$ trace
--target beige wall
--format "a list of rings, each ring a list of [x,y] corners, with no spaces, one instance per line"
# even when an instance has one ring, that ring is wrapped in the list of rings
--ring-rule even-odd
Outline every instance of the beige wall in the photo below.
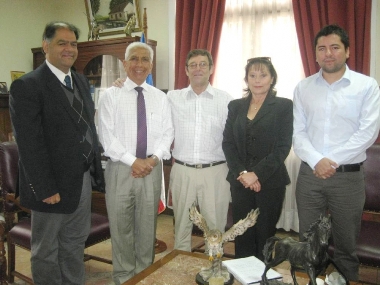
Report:
[[[157,41],[156,58],[156,80],[157,82],[156,87],[163,89],[171,89],[169,83],[169,74],[172,74],[169,70],[169,32],[169,22],[170,18],[174,18],[176,16],[170,12],[170,7],[175,7],[175,0],[140,0],[140,5],[143,12],[143,8],[147,8],[148,30],[148,38]],[[174,52],[173,55],[174,58]]]
[[[23,71],[28,72],[32,70],[32,57],[31,48],[37,47],[41,46],[41,38],[44,27],[47,22],[55,20],[63,20],[74,24],[82,31],[79,41],[86,41],[88,32],[87,19],[85,15],[85,9],[84,0],[66,0],[62,1],[54,0],[0,0],[0,37],[1,41],[0,48],[0,82],[6,81],[9,89],[11,82],[10,71]],[[175,13],[174,6],[176,0],[140,0],[141,9],[147,8],[148,22],[148,37],[157,41],[156,61],[157,77],[156,87],[163,89],[171,89],[173,85],[173,76],[174,52],[173,47],[174,33],[173,29]],[[372,74],[380,84],[380,38],[380,3],[375,6],[377,18],[377,29],[375,33],[375,38],[376,46],[373,50],[375,54],[376,62],[373,62]]]
[[[40,0],[0,0],[0,37],[1,41],[0,50],[0,61],[1,65],[0,72],[0,81],[6,81],[9,87],[11,82],[10,71],[23,71],[28,72],[32,70],[32,57],[31,48],[37,47],[41,46],[41,40],[44,27],[47,22],[55,20],[61,20],[71,22],[78,26],[82,31],[87,25],[83,0],[68,0],[62,1]],[[67,3],[67,8],[64,8],[63,2]],[[79,40],[83,41],[83,34]]]
[[[10,71],[23,71],[28,72],[33,69],[31,48],[37,47],[41,46],[41,39],[43,30],[47,22],[55,20],[60,20],[69,22],[77,26],[82,31],[78,42],[87,41],[88,26],[85,11],[84,0],[66,0],[62,1],[54,0],[0,0],[0,37],[1,41],[0,48],[0,82],[6,81],[9,89],[11,82]],[[148,20],[148,37],[153,40],[157,41],[156,59],[157,69],[156,87],[163,89],[168,89],[168,33],[168,7],[169,3],[174,4],[174,0],[140,0],[141,9],[147,8]]]

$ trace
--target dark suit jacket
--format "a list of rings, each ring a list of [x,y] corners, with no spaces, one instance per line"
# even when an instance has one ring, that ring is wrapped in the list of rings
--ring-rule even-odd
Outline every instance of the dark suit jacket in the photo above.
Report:
[[[252,146],[255,158],[253,168],[249,169],[257,175],[261,184],[262,188],[277,188],[289,184],[290,180],[284,162],[290,150],[292,142],[293,126],[293,108],[292,101],[288,99],[268,96],[254,119],[253,124],[255,139]],[[227,179],[233,187],[242,186],[240,182],[236,180],[240,172],[248,169],[246,138],[246,133],[247,113],[249,108],[250,102],[248,98],[242,98],[230,102],[228,106],[229,111],[223,136],[223,148],[229,169]]]
[[[15,136],[19,150],[19,187],[20,201],[23,206],[36,211],[59,213],[71,213],[75,211],[78,205],[81,193],[84,171],[82,135],[74,116],[73,111],[57,77],[51,71],[44,62],[40,67],[13,82],[10,91],[10,112]],[[100,154],[98,150],[98,141],[94,121],[94,104],[91,98],[88,80],[82,75],[72,72],[72,78],[83,97],[84,107],[90,119],[90,123],[94,136],[93,140],[96,152],[95,158],[91,167],[93,180],[97,185],[99,190],[104,190],[104,180],[100,160]],[[61,201],[53,205],[47,204],[41,201],[57,193],[60,193]]]

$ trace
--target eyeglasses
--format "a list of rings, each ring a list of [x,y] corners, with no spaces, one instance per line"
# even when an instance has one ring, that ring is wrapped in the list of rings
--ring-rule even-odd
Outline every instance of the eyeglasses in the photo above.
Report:
[[[187,65],[188,68],[193,70],[197,68],[199,66],[200,69],[206,69],[209,65],[208,63],[204,62],[200,62],[199,64],[195,63],[191,63],[190,65]]]
[[[252,61],[257,61],[264,60],[272,62],[271,61],[271,57],[253,57],[255,58],[251,58],[247,60],[247,64],[248,63]]]

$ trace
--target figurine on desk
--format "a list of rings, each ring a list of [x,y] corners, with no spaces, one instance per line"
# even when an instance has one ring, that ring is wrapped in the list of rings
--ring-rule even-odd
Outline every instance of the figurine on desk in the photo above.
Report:
[[[322,215],[318,220],[311,224],[309,230],[304,235],[307,241],[301,242],[297,241],[289,237],[282,239],[275,236],[268,239],[264,247],[263,252],[266,266],[262,278],[261,285],[272,285],[271,281],[268,281],[266,274],[269,269],[276,266],[286,260],[288,260],[291,266],[291,274],[294,284],[298,285],[295,274],[295,270],[302,269],[308,274],[310,280],[310,284],[317,285],[316,277],[324,271],[330,263],[332,263],[345,280],[346,284],[350,284],[347,279],[342,273],[327,253],[328,243],[331,233],[331,219],[330,214],[324,217]],[[273,258],[273,252],[275,253]]]
[[[208,268],[203,268],[198,274],[196,280],[198,284],[211,284],[211,279],[220,279],[222,284],[232,284],[233,278],[228,271],[226,267],[222,265],[223,248],[223,244],[228,241],[233,241],[237,235],[241,235],[250,227],[255,225],[259,213],[259,209],[253,210],[249,213],[245,219],[241,220],[232,226],[229,230],[222,234],[219,230],[210,230],[203,216],[199,212],[195,204],[193,204],[189,211],[190,211],[190,220],[203,231],[205,240],[206,250],[209,256],[209,260],[212,261],[212,265]],[[201,276],[202,280],[199,280]]]

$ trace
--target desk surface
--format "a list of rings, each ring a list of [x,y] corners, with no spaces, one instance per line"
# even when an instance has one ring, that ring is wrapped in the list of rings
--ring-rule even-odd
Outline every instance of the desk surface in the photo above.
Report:
[[[207,255],[200,253],[194,253],[178,250],[174,250],[123,284],[121,285],[151,285],[166,284],[170,285],[179,284],[196,284],[195,277],[202,267],[209,267],[210,263]],[[309,279],[306,273],[296,272],[298,285],[308,285]],[[289,270],[278,270],[283,276],[283,282],[293,284]],[[241,283],[235,279],[233,285],[241,285]],[[354,282],[350,282],[350,284],[361,284]]]
[[[201,253],[192,253],[178,250],[174,250],[168,254],[123,284],[124,285],[132,285],[137,284],[141,285],[162,284],[196,284],[195,277],[202,267],[207,267],[211,264],[207,256]],[[234,285],[240,285],[241,283],[235,280]]]

